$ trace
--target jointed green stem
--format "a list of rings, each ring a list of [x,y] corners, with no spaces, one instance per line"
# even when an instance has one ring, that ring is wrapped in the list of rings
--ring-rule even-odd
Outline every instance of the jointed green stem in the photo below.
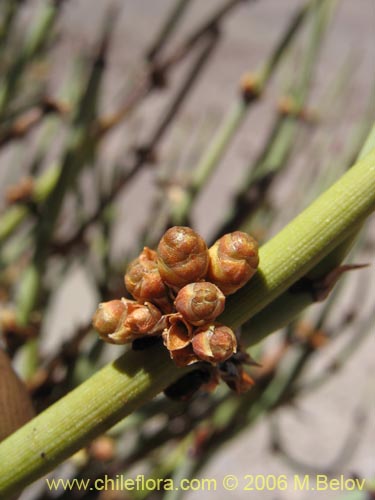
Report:
[[[287,290],[244,324],[244,334],[242,341],[245,346],[250,346],[256,344],[262,340],[270,333],[285,326],[297,316],[306,308],[314,302],[314,298],[312,294],[307,292],[295,293]],[[350,234],[308,273],[310,279],[319,279],[340,264],[345,258],[350,251],[361,229],[363,224],[361,223],[353,228]],[[358,156],[358,161],[363,160],[368,153],[375,150],[375,124],[371,130]]]
[[[260,251],[260,271],[248,285],[243,288],[227,301],[227,308],[221,319],[225,322],[237,326],[241,324],[263,308],[308,272],[321,260],[344,241],[361,221],[373,211],[375,206],[375,192],[373,188],[375,180],[375,148],[365,159],[359,162],[351,169],[335,184],[321,196],[276,236],[262,247]]]
[[[161,346],[140,353],[130,351],[113,363],[107,366],[0,444],[0,461],[2,468],[0,479],[0,491],[2,495],[9,495],[45,473],[97,435],[107,429],[155,395],[185,371],[175,367]],[[375,207],[375,148],[368,156],[353,167],[333,186],[261,249],[261,261],[259,273],[246,287],[235,294],[228,302],[227,309],[221,319],[234,328],[247,320],[288,289],[291,284],[310,271],[321,260],[349,236]]]

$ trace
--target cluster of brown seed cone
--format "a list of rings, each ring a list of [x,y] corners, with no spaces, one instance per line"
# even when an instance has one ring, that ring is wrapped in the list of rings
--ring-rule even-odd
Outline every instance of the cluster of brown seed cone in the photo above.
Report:
[[[204,361],[217,365],[229,359],[237,350],[237,342],[235,334],[229,327],[217,322],[216,318],[223,312],[225,305],[225,297],[235,292],[247,283],[257,270],[258,264],[258,246],[256,240],[246,233],[238,231],[224,235],[209,249],[203,238],[189,227],[175,226],[166,231],[160,241],[156,251],[145,247],[138,257],[128,265],[124,280],[126,288],[135,300],[122,299],[101,303],[93,316],[93,325],[103,340],[117,344],[123,344],[148,336],[162,336],[163,342],[177,366],[186,366],[199,361]]]

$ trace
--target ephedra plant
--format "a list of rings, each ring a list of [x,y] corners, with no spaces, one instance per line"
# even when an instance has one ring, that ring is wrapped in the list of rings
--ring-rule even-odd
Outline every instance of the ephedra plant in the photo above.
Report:
[[[181,38],[178,31],[195,2],[177,0],[135,70],[131,68],[116,111],[104,113],[102,99],[107,96],[105,77],[110,71],[110,55],[119,12],[114,5],[107,11],[89,68],[82,61],[56,92],[49,92],[47,82],[57,32],[64,39],[64,16],[75,9],[70,1],[46,1],[26,12],[32,21],[30,30],[24,30],[23,5],[7,0],[1,13],[0,42],[0,155],[15,151],[23,153],[18,176],[14,175],[0,219],[0,323],[2,338],[0,396],[0,498],[9,498],[69,458],[76,477],[98,477],[125,472],[137,462],[147,463],[150,478],[194,477],[224,443],[282,405],[295,403],[299,397],[330,379],[330,369],[307,381],[302,375],[312,359],[355,321],[359,331],[331,363],[341,367],[368,333],[372,318],[355,309],[345,316],[341,304],[342,276],[348,273],[354,281],[366,263],[343,263],[350,251],[368,243],[366,221],[375,208],[375,130],[371,105],[344,148],[331,151],[323,121],[340,116],[353,63],[349,57],[328,83],[328,89],[315,108],[307,106],[320,50],[337,3],[331,0],[311,0],[297,6],[258,70],[250,72],[245,65],[235,96],[217,125],[210,120],[196,127],[195,149],[178,117],[202,77],[210,78],[210,63],[219,51],[227,18],[244,8],[251,12],[254,1],[226,0]],[[281,63],[288,94],[281,98],[260,153],[247,163],[243,178],[229,206],[223,203],[219,191],[212,202],[220,218],[213,238],[200,236],[194,210],[233,148],[251,110],[261,99],[270,100],[265,92]],[[76,328],[64,309],[61,316],[71,331],[68,340],[48,355],[42,350],[46,324],[54,297],[67,271],[77,264],[86,269],[97,298],[82,327]],[[160,115],[140,131],[136,113],[159,94],[165,97]],[[113,249],[117,220],[130,217],[132,230],[125,230],[130,248],[117,258]],[[133,228],[142,202],[125,198],[140,178],[141,192],[149,198],[150,218]],[[113,164],[106,148],[113,132],[136,138]],[[295,189],[285,213],[272,202],[288,174]],[[283,328],[279,351],[270,353],[260,341]],[[288,171],[298,155],[312,166],[309,172]],[[280,453],[293,462],[283,446],[276,419],[272,431]],[[172,133],[177,145],[168,156],[160,145]],[[145,167],[152,165],[153,189],[143,186]],[[315,318],[301,316],[308,306],[323,302]],[[328,160],[335,168],[317,170],[312,183],[311,169]],[[299,57],[298,71],[290,78],[291,59]],[[190,158],[188,171],[177,170],[184,157]],[[326,327],[332,310],[338,319],[335,327]],[[60,139],[55,156],[51,162],[53,139]],[[276,220],[280,229],[271,236],[268,228]],[[149,420],[164,423],[146,432]],[[134,498],[148,497],[147,490],[134,492]],[[366,279],[360,279],[361,293],[366,295]],[[285,367],[285,358],[292,353],[294,362]],[[174,71],[180,66],[180,76],[175,84]],[[50,498],[45,489],[39,498]]]

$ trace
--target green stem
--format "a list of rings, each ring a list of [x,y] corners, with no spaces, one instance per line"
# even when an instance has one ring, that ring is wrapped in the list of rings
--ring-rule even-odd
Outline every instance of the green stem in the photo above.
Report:
[[[321,3],[324,0],[313,0],[308,2],[297,10],[294,14],[289,26],[276,48],[269,59],[264,65],[260,73],[260,82],[263,86],[271,76],[277,64],[282,58],[295,35],[304,21],[311,8]]]
[[[260,342],[271,333],[287,325],[302,312],[305,308],[314,303],[314,296],[310,293],[295,293],[287,290],[275,300],[252,317],[243,326],[242,342],[244,346],[248,347],[256,344]],[[354,227],[347,238],[315,266],[308,274],[310,279],[318,279],[325,276],[328,272],[338,266],[345,258],[352,248],[363,225],[361,223]],[[375,151],[375,124],[374,124],[358,156],[358,161],[363,160],[370,151]]]
[[[229,323],[236,327],[240,325],[262,309],[291,286],[295,282],[307,273],[343,241],[348,238],[355,228],[374,210],[375,202],[375,192],[373,188],[375,181],[375,148],[371,153],[353,167],[336,183],[272,239],[260,249],[260,267],[259,271],[249,284],[228,299],[226,311],[220,319],[225,323]]]
[[[128,352],[115,362],[107,366],[0,444],[0,462],[3,466],[0,481],[0,493],[9,495],[44,474],[94,437],[107,429],[158,393],[185,371],[174,366],[161,346],[141,352]],[[286,290],[350,235],[375,207],[375,148],[368,156],[353,167],[334,185],[260,250],[260,270],[250,283],[228,300],[227,310],[221,319],[234,328],[248,319]]]
[[[159,346],[141,352],[129,351],[114,362],[108,365],[83,384],[63,398],[56,404],[50,407],[22,429],[22,435],[18,444],[7,451],[6,459],[2,460],[3,468],[0,480],[1,495],[7,495],[36,479],[58,464],[62,459],[61,450],[64,449],[64,456],[69,456],[91,439],[109,428],[164,389],[167,379],[170,383],[182,373],[168,358],[165,349]],[[17,468],[6,466],[18,462]],[[0,446],[7,448],[5,440]],[[20,454],[24,458],[19,462]]]
[[[250,347],[260,342],[271,333],[276,331],[286,326],[294,319],[305,309],[315,302],[312,293],[306,292],[293,293],[292,291],[286,290],[266,307],[252,317],[243,325],[241,341],[244,347]],[[357,236],[357,231],[354,231],[348,238],[323,259],[309,273],[310,279],[318,279],[323,277],[330,271],[339,265],[344,259],[354,243]]]

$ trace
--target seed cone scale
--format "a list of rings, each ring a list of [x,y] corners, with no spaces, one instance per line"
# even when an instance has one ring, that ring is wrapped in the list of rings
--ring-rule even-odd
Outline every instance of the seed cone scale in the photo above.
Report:
[[[259,264],[258,249],[258,245],[255,239],[246,233],[240,231],[236,231],[225,235],[216,241],[213,246],[209,248],[209,265],[206,279],[216,285],[226,296],[234,293],[248,282],[255,273]]]
[[[175,226],[166,231],[161,239],[157,248],[158,262],[158,267],[161,278],[171,288],[178,290],[189,283],[198,281],[205,277],[208,267],[209,259],[207,246],[203,238],[190,228],[182,226]]]
[[[225,296],[217,286],[209,282],[198,282],[196,283],[191,283],[183,287],[178,293],[175,302],[176,310],[189,322],[196,327],[213,321],[224,311],[225,303]]]
[[[165,347],[169,350],[170,356],[176,365],[180,367],[187,366],[200,360],[194,352],[191,344],[192,334],[192,327],[190,323],[186,321],[180,313],[169,315],[167,321],[168,325],[163,332],[162,336]]]
[[[156,252],[145,246],[140,255],[129,264],[124,280],[126,288],[133,297],[140,302],[152,302],[161,307],[166,312],[171,312],[171,304],[169,300],[167,288],[160,275],[158,268]]]
[[[168,326],[164,329],[162,336],[163,336],[164,345],[166,346],[169,351],[174,351],[182,349],[186,347],[190,344],[192,336],[192,328],[190,324],[184,320],[184,318],[179,314],[171,314],[167,319]]]

